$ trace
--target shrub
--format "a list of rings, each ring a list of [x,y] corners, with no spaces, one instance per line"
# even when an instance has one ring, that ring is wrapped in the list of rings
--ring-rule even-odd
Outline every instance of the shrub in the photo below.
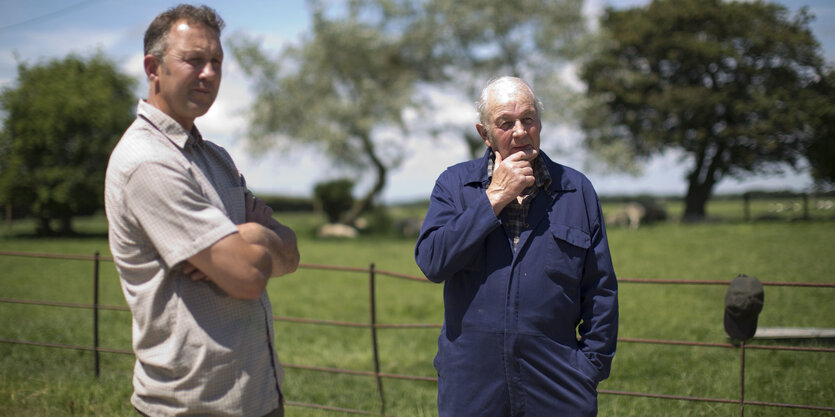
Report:
[[[343,178],[321,182],[316,184],[313,189],[314,201],[318,212],[320,210],[326,215],[328,222],[333,223],[339,222],[340,216],[352,207],[354,202],[352,192],[354,184],[353,180]]]

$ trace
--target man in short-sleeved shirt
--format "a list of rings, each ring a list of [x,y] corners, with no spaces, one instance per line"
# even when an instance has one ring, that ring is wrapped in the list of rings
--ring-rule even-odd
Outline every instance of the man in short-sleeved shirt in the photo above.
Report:
[[[272,211],[247,191],[245,182],[226,150],[202,138],[193,121],[209,109],[219,88],[222,54],[219,38],[222,20],[208,7],[179,6],[159,15],[147,30],[145,66],[150,84],[148,99],[139,101],[136,120],[128,129],[112,153],[106,174],[105,193],[110,245],[125,297],[133,316],[133,347],[136,357],[132,403],[140,413],[153,416],[194,415],[231,416],[282,415],[282,369],[275,352],[271,305],[265,289],[267,278],[293,272],[299,263],[294,232],[272,219]]]

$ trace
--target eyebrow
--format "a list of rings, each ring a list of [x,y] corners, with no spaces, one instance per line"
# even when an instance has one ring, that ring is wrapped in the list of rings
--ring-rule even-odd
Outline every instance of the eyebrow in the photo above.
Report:
[[[520,115],[517,117],[521,118],[532,117],[536,117],[536,111],[535,109],[531,109],[524,112]],[[507,113],[501,113],[493,120],[498,121],[505,121],[509,119],[514,120],[517,118],[515,117],[507,117]]]
[[[182,50],[182,56],[187,57],[204,56],[208,56],[212,58],[223,58],[224,54],[222,50],[215,52],[209,52],[206,50],[198,48],[193,49],[186,49]]]

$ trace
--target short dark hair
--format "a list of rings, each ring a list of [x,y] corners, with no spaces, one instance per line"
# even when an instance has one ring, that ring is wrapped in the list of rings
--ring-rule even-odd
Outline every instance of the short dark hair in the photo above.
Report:
[[[199,6],[195,6],[188,4],[182,4],[173,7],[158,15],[151,23],[147,29],[144,36],[144,55],[151,54],[161,61],[167,49],[167,39],[172,25],[181,20],[185,20],[190,23],[194,23],[203,25],[210,29],[214,30],[219,36],[225,25],[225,23],[215,10],[205,5]]]

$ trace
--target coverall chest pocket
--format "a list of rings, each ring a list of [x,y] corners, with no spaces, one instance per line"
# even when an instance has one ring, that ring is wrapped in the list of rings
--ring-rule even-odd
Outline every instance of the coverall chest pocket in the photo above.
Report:
[[[579,295],[580,284],[584,271],[585,258],[591,244],[591,239],[589,234],[579,229],[560,224],[551,224],[549,228],[551,237],[547,241],[549,248],[544,254],[545,260],[545,271],[549,278],[562,288],[566,295],[572,299],[577,299]]]

